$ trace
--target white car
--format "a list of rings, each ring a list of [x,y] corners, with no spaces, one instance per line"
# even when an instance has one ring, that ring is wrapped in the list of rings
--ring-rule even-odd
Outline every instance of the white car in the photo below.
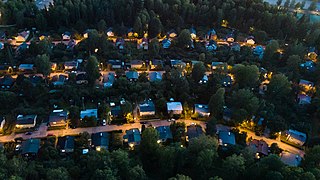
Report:
[[[106,126],[106,121],[107,120],[103,119],[102,124],[104,126]]]

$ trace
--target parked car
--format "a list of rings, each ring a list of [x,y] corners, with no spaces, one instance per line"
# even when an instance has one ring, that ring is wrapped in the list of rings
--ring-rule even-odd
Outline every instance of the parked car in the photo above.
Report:
[[[33,133],[31,132],[26,132],[25,135],[31,135]]]
[[[102,121],[102,125],[105,126],[106,126],[106,120],[104,118]]]

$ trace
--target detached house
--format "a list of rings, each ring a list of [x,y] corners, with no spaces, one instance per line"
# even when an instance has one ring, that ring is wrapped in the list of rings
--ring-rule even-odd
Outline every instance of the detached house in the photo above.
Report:
[[[216,31],[214,29],[211,29],[206,33],[205,38],[205,39],[212,40],[218,39],[217,38]]]
[[[300,64],[300,67],[307,70],[307,71],[314,72],[316,70],[316,66],[314,62],[309,60],[310,61],[306,61],[305,63]]]
[[[139,75],[137,71],[128,71],[127,73],[126,71],[126,76],[129,81],[137,81],[139,76]]]
[[[76,139],[72,136],[66,136],[62,137],[59,137],[58,140],[57,146],[61,153],[72,153],[74,150],[74,139]]]
[[[63,33],[62,36],[62,40],[65,41],[69,41],[71,38],[71,33],[67,31]]]
[[[61,109],[57,110],[53,110],[49,117],[49,125],[52,126],[65,126],[67,123],[68,116],[69,112]]]
[[[111,27],[107,29],[106,32],[107,36],[110,37],[111,37],[115,36],[113,31],[113,27],[112,29]]]
[[[37,118],[37,115],[18,115],[16,121],[16,128],[31,128],[35,127]]]
[[[108,60],[107,64],[111,66],[111,69],[115,69],[113,70],[117,69],[121,69],[123,66],[123,64],[121,60]]]
[[[130,63],[131,70],[132,69],[141,69],[145,64],[145,62],[141,60],[132,60]]]
[[[21,43],[25,42],[28,38],[30,34],[30,31],[22,31],[24,32],[20,32],[16,38],[15,37],[16,43]]]
[[[149,74],[149,78],[150,82],[161,81],[162,80],[162,76],[160,72],[150,72]]]
[[[218,137],[219,135],[219,145],[223,146],[234,145],[236,144],[235,139],[235,135],[231,132],[224,131],[220,131]]]
[[[173,30],[170,30],[167,34],[168,37],[171,38],[175,38],[177,36],[177,32],[176,31],[172,29]]]
[[[260,46],[256,46],[253,50],[253,55],[260,57],[258,58],[261,59],[262,59],[264,54],[264,48],[263,47],[259,45]]]
[[[247,40],[245,40],[248,45],[254,45],[255,44],[254,37],[252,36],[250,36],[245,39]]]
[[[145,101],[139,104],[139,115],[142,116],[154,116],[155,114],[155,107],[154,103],[150,100],[146,101]]]
[[[157,132],[158,130],[159,136],[158,143],[163,142],[161,143],[168,141],[166,140],[171,139],[173,138],[172,133],[170,127],[171,126],[158,126],[160,127],[156,127]]]
[[[76,70],[78,69],[79,63],[78,61],[68,61],[64,63],[64,67],[65,71],[69,71]]]
[[[97,151],[101,151],[101,149],[103,149],[108,150],[109,146],[109,137],[110,137],[109,133],[105,132],[99,132],[97,133],[93,133],[91,136],[92,143],[91,146]]]
[[[139,129],[135,128],[134,129],[126,130],[126,133],[124,137],[123,136],[124,142],[128,143],[128,144],[132,149],[135,145],[139,145],[141,141],[141,137]]]
[[[259,157],[267,156],[269,153],[269,149],[268,145],[265,141],[261,139],[262,140],[253,139],[255,140],[252,140],[249,144],[250,148],[256,153],[256,158],[259,159],[261,158]]]
[[[196,113],[201,117],[208,117],[210,116],[210,112],[208,106],[209,105],[199,104],[195,104],[194,107],[194,113]]]
[[[218,46],[218,45],[214,40],[210,40],[206,45],[206,50],[210,52],[217,50]]]
[[[92,118],[97,119],[98,117],[98,110],[96,109],[87,109],[80,112],[80,118],[81,120],[86,117],[94,117]]]
[[[297,145],[298,146],[303,146],[305,143],[307,139],[307,135],[304,133],[303,133],[296,130],[290,129],[286,131],[282,134],[281,139],[282,140],[284,140]]]
[[[191,139],[196,138],[203,134],[203,131],[201,126],[197,125],[192,125],[187,127],[187,132],[186,141],[190,141]]]
[[[18,68],[19,70],[19,72],[28,73],[33,73],[35,71],[34,64],[20,64]]]
[[[147,38],[143,38],[140,40],[138,40],[137,45],[137,49],[149,50],[148,49],[149,42]]]
[[[304,105],[311,104],[311,102],[312,98],[309,96],[305,94],[300,93],[300,94],[297,95],[297,101],[299,105]]]
[[[178,115],[182,114],[183,108],[181,102],[167,102],[167,111],[169,115],[172,111],[173,114],[177,114]]]
[[[303,91],[307,91],[305,92],[312,90],[314,87],[314,83],[313,82],[301,79],[300,78],[299,85],[299,86],[303,88]]]
[[[22,152],[21,150],[21,155],[28,157],[35,156],[36,156],[40,148],[40,139],[29,139],[25,141],[24,141],[21,146]]]
[[[149,61],[149,66],[151,70],[158,69],[162,69],[163,67],[163,61],[161,60],[151,60],[153,61]]]
[[[171,45],[171,39],[170,41],[167,37],[166,39],[163,39],[162,42],[162,46],[164,49],[168,49]]]

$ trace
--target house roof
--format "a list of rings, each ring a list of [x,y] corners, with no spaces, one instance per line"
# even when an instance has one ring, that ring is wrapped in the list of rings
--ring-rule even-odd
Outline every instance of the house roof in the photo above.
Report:
[[[20,64],[19,67],[19,69],[24,70],[33,70],[34,64]]]
[[[109,61],[108,59],[108,64],[115,65],[122,65],[122,64],[121,60],[114,60],[110,59]]]
[[[5,76],[2,78],[0,78],[0,86],[12,86],[14,83],[14,79],[10,76]]]
[[[22,144],[22,150],[21,154],[27,154],[31,153],[33,154],[37,154],[40,147],[40,139],[29,139],[25,141]]]
[[[135,128],[134,129],[126,130],[126,134],[124,138],[127,139],[128,139],[128,143],[136,142],[140,142],[141,141],[141,137],[139,129]]]
[[[130,63],[132,65],[143,65],[144,61],[140,60],[131,60]]]
[[[66,61],[64,64],[64,66],[68,66],[77,67],[78,66],[78,62],[76,61]]]
[[[109,135],[110,137],[109,133],[105,132],[97,132],[99,133],[94,133],[91,135],[92,143],[95,146],[103,146],[107,148],[108,148],[109,144]]]
[[[222,62],[213,62],[212,61],[211,66],[220,66],[225,64]]]
[[[138,72],[134,71],[130,71],[126,72],[126,77],[129,79],[138,79],[139,75]]]
[[[182,111],[183,110],[181,102],[167,102],[167,110],[169,111],[173,110],[171,111]]]
[[[306,142],[307,138],[307,135],[304,133],[298,131],[296,130],[290,129],[285,132],[288,135],[289,141],[290,139],[300,145],[302,145]]]
[[[232,110],[229,108],[224,108],[223,111],[223,115],[224,117],[231,118],[232,116]]]
[[[291,166],[299,166],[302,159],[298,154],[294,154],[286,151],[283,151],[280,156],[281,161],[285,164]]]
[[[37,115],[18,115],[17,117],[16,124],[21,125],[34,124],[34,121],[36,121]]]
[[[62,109],[60,110],[52,110],[54,111],[50,114],[49,118],[49,122],[54,122],[65,121],[68,117],[68,111],[62,110]]]
[[[235,136],[232,132],[224,131],[220,131],[219,134],[219,141],[220,145],[229,144],[234,145],[236,144],[235,140]]]
[[[260,153],[266,155],[268,155],[269,154],[268,149],[269,149],[268,145],[265,141],[261,139],[262,140],[259,140],[255,139],[251,141],[249,145],[250,145],[250,146],[255,152]]]
[[[311,98],[311,97],[305,94],[298,94],[298,97],[297,97],[299,104],[310,104],[312,99]]]
[[[160,72],[150,72],[149,74],[149,78],[151,82],[156,81],[161,81],[162,80],[162,76]]]
[[[93,117],[97,118],[98,117],[97,112],[98,114],[98,110],[96,109],[87,109],[80,112],[80,118],[82,119],[87,116],[88,117]]]
[[[157,132],[158,130],[159,135],[159,139],[171,139],[173,138],[172,133],[170,127],[171,126],[158,126],[160,127],[156,127]]]
[[[203,134],[203,132],[201,126],[193,125],[189,126],[187,128],[187,135],[189,140],[193,138],[199,137],[199,136]]]
[[[58,139],[58,143],[57,143],[60,149],[74,149],[74,138],[75,140],[74,136],[66,136],[62,137],[59,137]]]
[[[62,35],[72,36],[70,35],[72,34],[68,31],[65,31]]]
[[[159,65],[163,65],[163,61],[161,60],[155,59],[151,61],[152,65],[156,65],[154,66]]]
[[[315,65],[313,61],[307,61],[304,63],[300,64],[300,67],[305,68],[310,71],[315,71],[316,69]]]
[[[194,105],[195,109],[195,112],[202,113],[209,113],[209,110],[208,105],[202,104],[196,104]]]
[[[210,35],[208,36],[212,35],[216,35],[216,32],[213,28],[211,29],[207,32],[207,35]]]
[[[120,115],[121,111],[121,107],[119,106],[115,106],[111,107],[111,115],[115,116]]]
[[[145,101],[139,104],[140,112],[153,112],[155,111],[155,107],[154,103],[150,100],[146,101]]]
[[[314,83],[313,82],[302,79],[300,79],[299,84],[300,85],[313,87],[314,85]]]
[[[261,46],[259,45],[255,47],[253,51],[253,54],[259,55],[263,54],[264,50],[265,49]]]

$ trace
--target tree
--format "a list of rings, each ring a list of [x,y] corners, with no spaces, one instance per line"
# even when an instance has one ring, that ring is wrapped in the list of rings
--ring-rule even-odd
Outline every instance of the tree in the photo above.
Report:
[[[225,171],[226,179],[236,179],[244,173],[245,169],[245,159],[241,156],[242,155],[238,156],[234,154],[233,155],[226,158],[227,159],[223,161],[222,166]]]
[[[233,93],[231,98],[232,106],[238,113],[234,113],[237,114],[242,114],[242,116],[239,116],[236,120],[238,121],[236,122],[241,122],[247,118],[251,118],[255,113],[257,110],[259,106],[259,100],[250,90],[246,89],[241,89]],[[243,113],[239,113],[239,111],[240,111]]]
[[[212,95],[210,99],[209,104],[210,115],[216,117],[220,118],[222,114],[224,105],[225,105],[225,89],[223,88],[221,88],[217,90],[217,92],[213,95]]]
[[[4,112],[10,111],[16,107],[17,107],[18,103],[17,95],[15,93],[8,91],[0,91],[0,102],[2,105],[2,107],[0,111],[2,113],[6,113]]]
[[[320,146],[318,145],[315,146],[307,151],[304,157],[303,166],[311,169],[312,168],[319,168],[320,166]]]
[[[281,153],[281,149],[279,147],[277,143],[272,143],[270,147],[270,152],[273,154],[277,154],[277,155]]]
[[[88,33],[88,38],[84,40],[85,47],[88,52],[89,50],[89,54],[90,56],[92,52],[95,52],[95,49],[99,47],[99,43],[100,37],[98,31],[94,29],[95,30],[90,30]]]
[[[42,73],[44,76],[48,76],[49,75],[51,70],[51,66],[50,57],[48,55],[44,54],[42,55],[38,55],[35,62],[37,69],[38,73]]]
[[[193,180],[188,176],[180,174],[177,174],[176,177],[169,178],[168,180]]]
[[[299,70],[300,64],[304,61],[297,55],[293,55],[289,56],[289,57],[287,61],[287,65],[289,68],[287,69],[294,71],[294,72],[298,72]]]
[[[190,46],[191,44],[191,38],[190,31],[187,29],[185,29],[181,31],[177,39],[178,45],[181,48],[185,48]]]
[[[149,29],[148,34],[150,38],[154,38],[155,37],[160,33],[161,33],[162,29],[162,24],[159,18],[153,17],[155,18],[152,18],[149,24]]]
[[[99,70],[97,58],[94,56],[90,56],[87,63],[85,67],[85,70],[87,74],[88,79],[88,83],[91,85],[94,85],[95,81],[98,79],[100,75]]]
[[[106,24],[105,20],[101,19],[98,23],[97,27],[100,32],[102,32],[106,30]]]
[[[280,6],[282,4],[282,0],[277,0],[277,6]]]
[[[254,32],[254,34],[255,40],[258,41],[256,42],[260,44],[265,43],[265,42],[268,37],[267,33],[264,31],[258,31]]]
[[[192,77],[194,80],[194,81],[198,83],[203,77],[206,71],[206,69],[203,63],[201,62],[197,63],[196,63],[193,68],[192,71]]]
[[[157,38],[153,38],[155,39],[152,39],[149,45],[148,50],[149,55],[151,59],[153,59],[157,57],[158,57],[160,48],[159,42]]]
[[[279,48],[279,44],[278,41],[274,40],[271,40],[267,46],[266,47],[263,59],[263,61],[268,62],[272,64],[274,64],[275,63],[277,59],[274,57],[276,53]]]
[[[286,0],[284,4],[284,7],[288,8],[290,4],[290,0]]]
[[[313,11],[315,11],[317,8],[317,1],[313,0],[310,5],[308,9],[308,10]]]
[[[109,168],[105,169],[102,170],[98,169],[97,169],[93,175],[93,179],[108,180],[115,180],[117,179],[114,175],[111,169]]]
[[[282,74],[275,74],[277,75],[273,75],[268,86],[267,90],[267,94],[272,100],[276,100],[287,99],[288,96],[291,91],[291,85],[286,76]]]
[[[241,64],[236,66],[232,69],[232,71],[235,77],[235,81],[238,83],[241,88],[248,87],[254,87],[259,78],[259,70],[257,66],[255,65],[246,65],[248,66],[242,65]]]
[[[69,175],[68,171],[63,167],[59,167],[54,169],[49,169],[47,172],[47,174],[46,179],[51,180],[68,180],[70,178]]]
[[[159,158],[159,145],[157,142],[159,138],[159,135],[156,129],[152,128],[146,128],[142,134],[142,140],[140,146],[141,160],[145,169],[147,173],[151,173],[155,171],[158,168],[156,163],[153,162],[157,162]]]
[[[137,165],[135,166],[134,167],[130,169],[128,173],[129,173],[128,179],[135,180],[143,180],[147,179],[147,178],[146,174],[144,170],[141,166]]]
[[[216,133],[216,118],[213,116],[211,116],[206,125],[206,135],[214,136]]]

